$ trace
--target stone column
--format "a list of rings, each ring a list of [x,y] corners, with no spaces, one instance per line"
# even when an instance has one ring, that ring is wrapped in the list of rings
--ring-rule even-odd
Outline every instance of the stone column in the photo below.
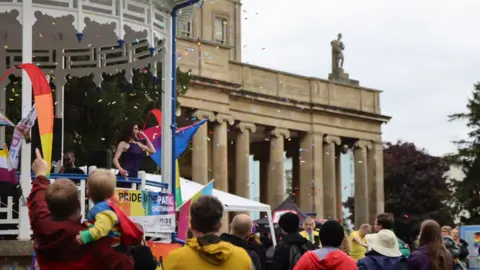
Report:
[[[192,180],[201,184],[206,184],[209,182],[208,171],[208,124],[202,124],[199,128],[195,134],[192,141],[193,146],[192,157]],[[215,116],[213,112],[198,110],[193,113],[193,117],[197,118],[197,120],[209,119],[211,121],[215,121]]]
[[[270,155],[268,184],[267,185],[269,194],[268,195],[268,205],[269,203],[273,209],[283,202],[286,196],[285,191],[284,166],[284,139],[290,137],[290,132],[285,129],[275,128],[269,132],[270,138]]]
[[[250,168],[249,164],[250,158],[250,132],[254,133],[256,130],[255,124],[242,122],[236,125],[237,132],[236,133],[236,149],[235,168],[235,194],[245,198],[249,198],[249,190],[250,182],[249,178],[250,174]]]
[[[361,225],[369,222],[369,216],[368,195],[367,162],[367,149],[371,149],[373,145],[369,142],[364,140],[358,140],[355,144],[354,161],[355,179],[354,177],[355,185],[354,197],[355,205],[354,203],[355,215],[355,228],[357,228]]]
[[[226,192],[229,192],[228,177],[228,148],[227,127],[229,123],[231,125],[235,122],[231,116],[223,114],[217,114],[215,117],[214,131],[213,138],[212,150],[213,154],[213,173],[214,185],[216,189]],[[219,233],[224,233],[228,232],[229,216],[225,211],[222,220],[222,227]]]
[[[228,145],[227,132],[227,125],[230,124],[231,125],[235,122],[231,116],[222,114],[216,114],[215,120],[212,149],[213,147],[213,177],[215,180],[214,184],[216,188],[222,191],[229,192],[228,181],[228,154],[227,150]]]
[[[316,212],[318,218],[324,218],[324,208],[323,179],[323,138],[324,134],[318,133],[313,133],[312,135],[313,143],[312,152],[313,164],[314,162],[313,168],[313,172],[314,188],[313,186],[314,194],[314,212]]]
[[[269,200],[268,181],[269,167],[269,163],[268,159],[261,159],[259,160],[260,166],[260,182],[260,202],[266,204],[268,204]]]
[[[324,207],[324,218],[329,219],[336,219],[336,202],[337,204],[336,195],[336,160],[335,155],[336,151],[336,145],[340,145],[341,141],[340,137],[328,135],[324,139],[324,147],[323,168],[324,172],[323,183]]]
[[[299,160],[299,176],[300,180],[299,187],[300,188],[299,193],[298,202],[299,200],[299,206],[303,211],[310,212],[314,212],[313,205],[314,195],[314,191],[313,166],[314,168],[313,159],[313,153],[312,149],[313,141],[313,137],[311,133],[310,133],[300,138]]]
[[[377,215],[384,212],[384,179],[383,156],[383,145],[379,142],[374,142],[372,145],[372,149],[367,150],[368,179],[368,193],[369,203],[368,201],[369,209],[369,223],[373,224],[375,220]]]
[[[337,219],[342,219],[343,221],[343,212],[342,195],[343,187],[342,183],[341,164],[342,154],[339,148],[337,152],[336,150],[336,162],[335,166],[336,170],[336,213]]]

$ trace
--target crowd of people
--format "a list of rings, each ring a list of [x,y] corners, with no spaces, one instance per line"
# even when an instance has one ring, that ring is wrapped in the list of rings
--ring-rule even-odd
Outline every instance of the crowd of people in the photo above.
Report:
[[[289,212],[282,215],[277,223],[282,233],[259,241],[256,235],[254,223],[247,214],[237,214],[228,227],[228,233],[220,234],[224,211],[223,204],[213,196],[202,196],[191,205],[189,238],[184,246],[169,253],[161,268],[168,270],[208,269],[297,270],[333,269],[342,270],[358,269],[365,270],[387,269],[392,270],[447,270],[467,269],[468,243],[460,238],[458,230],[447,226],[442,227],[432,219],[424,221],[415,247],[410,247],[394,235],[394,217],[389,214],[379,214],[373,225],[363,224],[355,231],[348,235],[341,224],[333,219],[321,224],[319,231],[315,230],[316,222],[308,217],[301,226],[299,215]],[[89,175],[87,182],[88,196],[95,204],[86,223],[80,223],[78,187],[70,180],[59,179],[51,183],[47,176],[48,166],[38,150],[31,168],[35,175],[32,191],[28,199],[29,213],[38,266],[43,270],[107,269],[130,270],[136,269],[149,270],[157,269],[159,265],[146,245],[141,226],[132,222],[122,214],[110,200],[114,193],[116,176],[110,171],[100,169]],[[274,248],[271,238],[278,237],[278,243]]]

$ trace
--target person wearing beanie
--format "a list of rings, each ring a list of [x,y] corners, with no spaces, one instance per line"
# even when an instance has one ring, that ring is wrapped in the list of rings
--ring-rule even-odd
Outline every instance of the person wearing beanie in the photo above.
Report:
[[[306,252],[297,263],[294,268],[294,270],[348,270],[357,269],[355,260],[350,257],[340,249],[340,247],[345,237],[345,233],[341,224],[334,220],[330,220],[323,223],[320,232],[320,239],[322,246],[322,248],[312,251]]]
[[[288,270],[292,269],[304,253],[310,250],[314,250],[315,246],[310,241],[299,234],[300,222],[298,215],[289,211],[281,216],[278,222],[279,227],[282,229],[284,236],[278,243],[275,248],[274,254],[271,266],[271,270]]]

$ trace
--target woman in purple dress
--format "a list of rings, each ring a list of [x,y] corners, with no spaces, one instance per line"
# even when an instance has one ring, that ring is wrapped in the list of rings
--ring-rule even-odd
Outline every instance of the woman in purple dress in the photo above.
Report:
[[[124,177],[129,177],[138,178],[138,171],[139,171],[144,159],[147,155],[155,153],[156,151],[153,145],[144,133],[139,128],[137,124],[127,124],[122,133],[119,142],[117,146],[115,155],[113,159],[114,166],[118,169],[120,175]],[[144,140],[145,144],[139,140]]]

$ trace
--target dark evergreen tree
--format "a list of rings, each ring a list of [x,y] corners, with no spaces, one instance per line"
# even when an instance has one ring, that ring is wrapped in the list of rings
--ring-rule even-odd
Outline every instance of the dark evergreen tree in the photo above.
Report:
[[[462,113],[453,114],[449,116],[449,121],[461,120],[466,122],[467,127],[471,130],[468,134],[468,139],[455,141],[458,148],[458,152],[452,155],[448,156],[449,160],[454,164],[460,166],[465,174],[465,178],[454,182],[455,198],[455,206],[461,219],[462,224],[471,225],[480,224],[480,83],[476,83],[472,92],[472,97],[468,100],[466,112]]]

